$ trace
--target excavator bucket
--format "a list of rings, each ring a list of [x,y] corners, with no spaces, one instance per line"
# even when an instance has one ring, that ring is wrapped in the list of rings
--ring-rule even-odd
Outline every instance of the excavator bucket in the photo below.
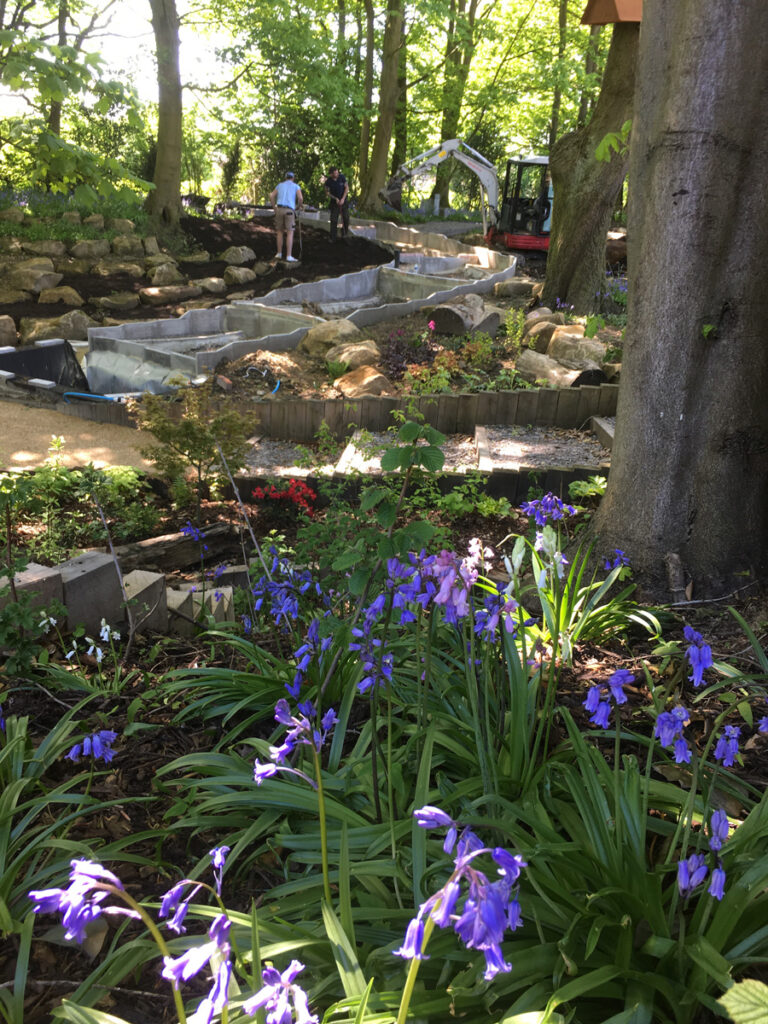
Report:
[[[387,186],[379,191],[379,196],[390,206],[398,212],[402,212],[402,195],[403,181],[399,178],[393,177],[389,182]]]

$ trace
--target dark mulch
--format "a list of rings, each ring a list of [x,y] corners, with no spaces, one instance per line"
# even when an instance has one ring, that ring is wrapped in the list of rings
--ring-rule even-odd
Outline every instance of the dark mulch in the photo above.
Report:
[[[184,217],[180,225],[194,249],[203,249],[211,255],[211,262],[201,263],[180,261],[179,268],[191,282],[206,277],[222,277],[227,264],[217,259],[228,247],[246,245],[254,251],[257,262],[272,262],[271,272],[247,284],[229,287],[227,295],[246,291],[258,297],[281,285],[289,285],[329,277],[336,277],[388,261],[393,257],[388,248],[356,235],[332,244],[327,232],[303,223],[294,240],[294,255],[301,260],[297,265],[275,261],[276,237],[270,222]],[[119,292],[137,293],[150,284],[145,278],[137,280],[122,272],[107,277],[91,274],[65,274],[59,286],[71,286],[86,302],[81,309],[95,320],[101,321],[107,316],[122,320],[162,319],[180,315],[179,305],[152,307],[141,305],[134,310],[107,313],[94,307],[90,300]],[[55,318],[78,307],[30,301],[0,305],[0,315],[12,316],[18,329],[22,317]],[[226,296],[216,297],[216,304],[227,302]]]

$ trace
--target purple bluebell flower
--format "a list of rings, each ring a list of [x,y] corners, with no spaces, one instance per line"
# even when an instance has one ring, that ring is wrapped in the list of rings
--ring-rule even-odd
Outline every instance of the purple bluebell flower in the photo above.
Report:
[[[654,731],[654,736],[659,739],[662,746],[667,749],[673,746],[676,763],[690,763],[691,755],[690,748],[683,735],[684,726],[691,720],[688,712],[683,706],[678,706],[669,712],[662,712],[658,715]]]
[[[208,932],[209,941],[198,946],[193,946],[176,959],[168,956],[163,957],[164,966],[162,972],[162,977],[171,982],[177,990],[180,986],[181,982],[189,980],[200,972],[215,953],[228,959],[230,952],[229,939],[230,923],[226,915],[219,914],[214,919]]]
[[[695,688],[700,686],[704,683],[703,674],[706,669],[712,666],[713,662],[711,647],[704,642],[702,635],[689,626],[684,627],[684,636],[689,645],[685,653],[693,671],[689,677]]]
[[[275,706],[275,718],[280,724],[291,726],[280,745],[274,745],[269,748],[271,763],[263,764],[257,761],[254,768],[254,779],[258,785],[275,774],[279,770],[298,775],[316,789],[316,783],[301,771],[291,767],[286,762],[298,745],[311,745],[318,754],[338,720],[336,713],[333,709],[328,709],[317,724],[317,709],[310,703],[301,704],[299,716],[291,713],[290,707],[285,699],[280,699]]]
[[[117,733],[111,730],[98,730],[88,735],[79,743],[74,745],[65,757],[75,763],[79,761],[81,757],[91,757],[95,760],[101,759],[106,763],[111,762],[116,754],[111,745],[117,738]]]
[[[201,886],[186,879],[177,883],[163,895],[158,913],[158,919],[168,918],[168,928],[180,935],[186,931],[183,923],[189,908],[189,903],[199,891]],[[183,893],[190,885],[194,886],[188,895],[186,899],[182,900]]]
[[[262,763],[256,761],[254,768],[254,780],[259,786],[267,779],[275,775],[279,770],[278,765],[272,762]]]
[[[768,734],[768,716],[763,716],[760,720],[758,724],[758,729],[759,733],[764,734]]]
[[[3,712],[2,704],[0,704],[0,731],[5,732],[5,728],[6,724]]]
[[[625,669],[618,669],[609,678],[607,684],[611,692],[611,696],[616,704],[623,704],[627,702],[627,698],[623,691],[623,687],[632,684],[635,680],[635,676],[629,671]]]
[[[630,562],[629,558],[625,552],[620,549],[615,549],[613,559],[606,557],[604,563],[604,567],[606,571],[611,571],[618,568],[629,566]]]
[[[724,893],[724,886],[726,878],[726,874],[722,867],[720,866],[713,869],[708,890],[709,895],[718,900],[722,900]]]
[[[729,838],[729,823],[727,814],[723,810],[717,809],[712,813],[709,830],[710,834],[709,845],[710,849],[714,852],[719,852],[723,844]]]
[[[138,917],[135,912],[121,907],[107,907],[101,906],[114,889],[122,891],[124,887],[117,876],[100,865],[86,860],[72,860],[69,885],[67,889],[57,888],[30,891],[28,895],[33,903],[33,911],[37,913],[50,913],[61,912],[66,940],[80,943],[85,939],[89,923],[103,914],[121,914],[125,916]]]
[[[221,895],[223,871],[227,855],[230,850],[229,846],[223,845],[208,852],[212,859],[212,867],[214,872],[215,886],[217,894]]]
[[[521,507],[524,514],[534,517],[536,524],[540,527],[544,527],[549,520],[556,521],[563,519],[567,515],[574,515],[576,510],[573,506],[567,504],[550,492],[540,499],[523,503]]]
[[[733,766],[735,757],[739,754],[739,739],[741,731],[739,727],[727,725],[724,729],[719,738],[714,751],[714,758],[722,763],[724,767],[729,767]]]
[[[187,1024],[212,1024],[214,1017],[221,1013],[228,1000],[229,987],[232,977],[232,964],[229,958],[221,960],[219,956],[219,962],[214,971],[213,982],[210,992],[200,1003],[192,1016],[187,1017]]]
[[[605,683],[597,684],[590,687],[583,705],[590,714],[590,722],[601,728],[609,728],[612,702],[618,705],[626,703],[627,699],[622,687],[634,681],[634,675],[627,670],[619,669],[614,672]],[[604,693],[608,700],[603,699]]]
[[[262,1008],[266,1010],[266,1024],[317,1024],[318,1017],[309,1013],[307,993],[294,982],[299,973],[304,970],[304,965],[297,960],[293,960],[285,971],[281,973],[274,967],[266,967],[262,972],[263,987],[253,996],[242,1004],[242,1010],[251,1016]]]
[[[693,854],[685,860],[681,860],[678,864],[677,877],[678,887],[681,895],[687,896],[705,880],[708,870],[705,857],[699,854]]]
[[[203,552],[207,551],[208,547],[204,542],[205,533],[196,527],[188,520],[185,526],[182,527],[180,532],[200,545]]]
[[[452,926],[466,946],[483,952],[486,962],[485,979],[490,980],[500,971],[511,971],[511,965],[505,961],[501,948],[504,932],[509,928],[517,928],[522,922],[515,884],[525,863],[521,857],[512,854],[500,847],[491,850],[484,847],[476,835],[470,829],[463,829],[457,844],[453,871],[444,886],[421,905],[415,918],[409,924],[403,944],[394,954],[409,959],[424,959],[424,921],[428,916],[440,927]],[[447,827],[454,831],[457,827],[456,823],[437,808],[429,805],[415,812],[418,823],[424,827]],[[490,855],[497,864],[499,879],[492,881],[474,864],[481,855]],[[466,884],[467,891],[461,908],[462,883]]]

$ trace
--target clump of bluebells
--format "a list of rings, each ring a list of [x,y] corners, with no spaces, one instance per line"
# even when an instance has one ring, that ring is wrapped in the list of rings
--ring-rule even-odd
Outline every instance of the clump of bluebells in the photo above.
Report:
[[[299,715],[293,715],[286,699],[280,699],[275,706],[275,721],[290,728],[279,745],[270,747],[270,762],[265,763],[255,762],[254,779],[259,786],[279,771],[288,772],[299,776],[316,789],[318,784],[301,771],[290,766],[288,760],[298,746],[305,745],[310,747],[315,754],[319,753],[337,721],[337,715],[334,709],[329,709],[323,714],[318,723],[316,710],[310,701],[299,705]]]
[[[684,629],[684,636],[689,645],[686,650],[685,656],[691,667],[692,671],[689,680],[693,682],[694,687],[699,688],[704,682],[704,671],[713,665],[713,660],[711,648],[703,639],[702,635],[687,625]]]
[[[709,878],[708,894],[718,901],[723,899],[726,876],[720,855],[723,846],[729,837],[730,825],[726,814],[722,809],[717,809],[710,815],[708,848],[714,855],[714,866],[711,870],[706,854],[695,853],[677,863],[677,883],[680,894],[687,899]]]
[[[463,828],[439,808],[428,805],[413,813],[418,825],[426,829],[448,828],[443,850],[450,855],[455,850],[453,870],[444,885],[420,906],[416,916],[408,926],[404,942],[394,954],[415,961],[426,959],[425,948],[433,924],[441,928],[452,927],[466,947],[482,951],[486,962],[484,978],[491,981],[499,972],[510,972],[513,966],[506,961],[501,946],[506,931],[518,929],[522,923],[522,915],[518,897],[521,869],[527,866],[523,859],[501,847],[487,848],[470,828]],[[480,857],[489,857],[495,864],[498,878],[492,881],[478,866]]]
[[[312,594],[326,604],[328,600],[319,584],[308,570],[296,568],[286,559],[279,556],[273,547],[271,553],[273,558],[269,574],[263,575],[253,584],[254,610],[259,611],[266,605],[275,624],[284,632],[289,632],[293,625],[299,618],[303,598],[307,595]]]
[[[107,763],[111,762],[116,754],[112,746],[118,735],[114,730],[98,730],[89,734],[81,741],[73,746],[67,754],[66,759],[76,763],[82,758],[91,758],[95,761],[100,759]]]
[[[606,730],[610,725],[610,716],[613,704],[617,706],[627,702],[627,698],[624,692],[624,686],[629,685],[635,681],[634,675],[626,669],[618,669],[611,676],[605,684],[595,684],[589,688],[587,696],[583,704],[590,715],[590,722]]]
[[[539,499],[524,502],[521,507],[523,513],[533,518],[537,526],[542,528],[549,522],[558,522],[566,517],[575,515],[576,510],[574,506],[566,503],[550,492]]]

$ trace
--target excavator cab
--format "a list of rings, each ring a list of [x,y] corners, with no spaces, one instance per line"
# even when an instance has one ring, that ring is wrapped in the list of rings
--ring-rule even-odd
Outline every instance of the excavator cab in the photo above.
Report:
[[[552,200],[552,189],[547,157],[531,155],[508,159],[503,194],[498,223],[489,233],[493,241],[503,243],[508,249],[547,251],[549,244],[549,233],[551,222]]]

